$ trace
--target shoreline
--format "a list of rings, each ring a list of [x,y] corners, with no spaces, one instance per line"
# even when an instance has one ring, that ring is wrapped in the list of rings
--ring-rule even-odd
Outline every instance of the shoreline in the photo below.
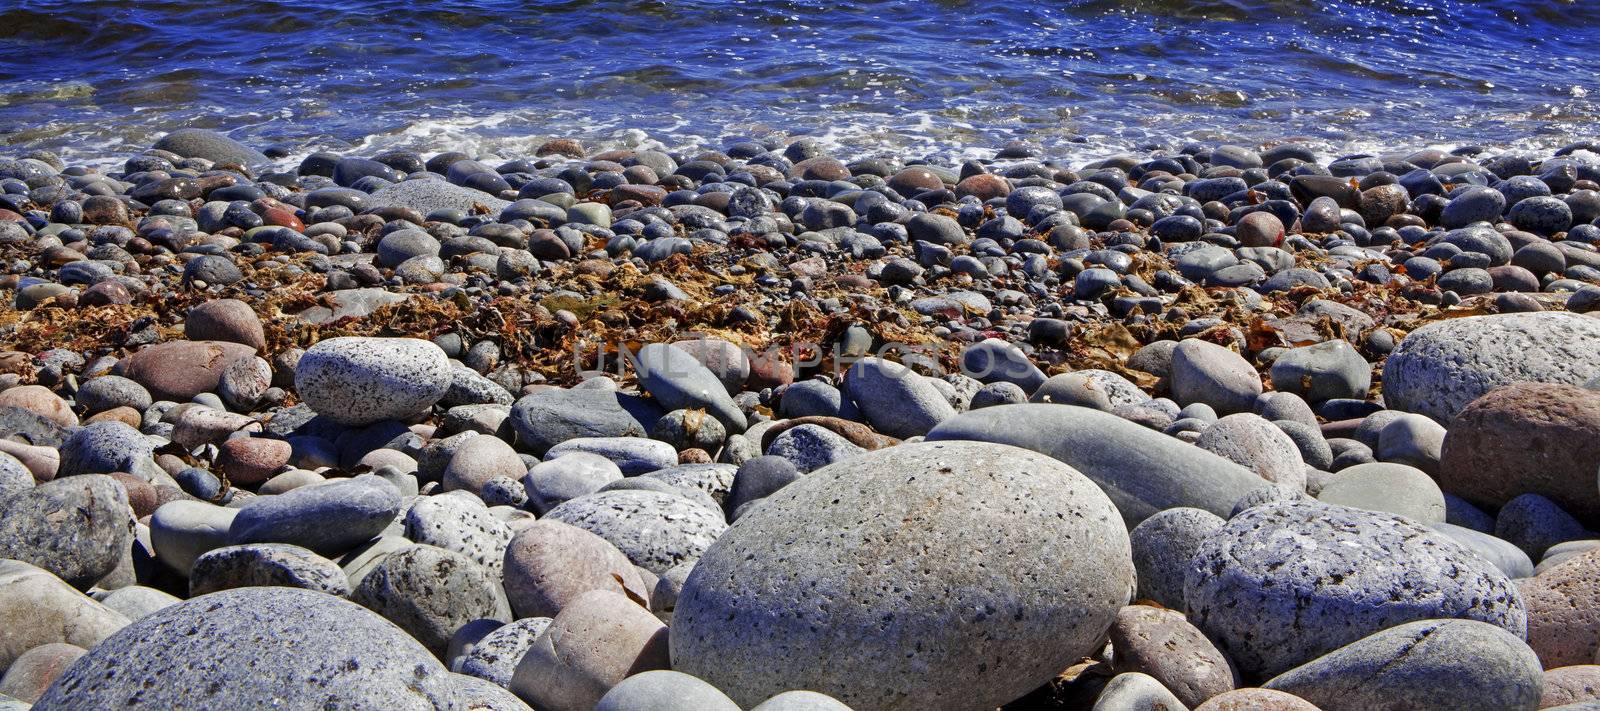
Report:
[[[602,148],[563,138],[496,162],[461,153],[308,154],[291,166],[217,132],[181,129],[101,172],[63,163],[48,153],[0,152],[0,538],[0,578],[41,591],[31,602],[0,601],[20,621],[70,613],[94,621],[76,634],[33,623],[0,653],[0,670],[50,668],[38,681],[0,689],[41,709],[146,704],[228,707],[389,703],[419,693],[437,706],[580,709],[641,698],[698,699],[696,708],[748,708],[784,692],[826,692],[837,708],[1047,708],[1146,698],[1187,708],[1274,702],[1330,711],[1397,699],[1465,708],[1531,708],[1599,668],[1600,490],[1600,144],[1580,143],[1537,155],[1466,148],[1334,157],[1297,144],[1221,145],[1070,163],[1025,142],[981,148],[997,158],[932,164],[904,157],[837,158],[813,141],[728,141],[686,152]],[[1483,652],[1471,661],[1393,651],[1434,633]],[[1375,658],[1406,672],[1340,693]]]

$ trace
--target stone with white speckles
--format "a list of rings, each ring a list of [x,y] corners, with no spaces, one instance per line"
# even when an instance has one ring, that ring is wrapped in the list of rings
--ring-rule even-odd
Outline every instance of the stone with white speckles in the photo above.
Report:
[[[392,338],[341,337],[322,341],[306,351],[295,367],[295,384],[302,399],[318,414],[348,426],[361,426],[384,420],[409,418],[426,410],[448,393],[454,375],[444,352],[431,342],[418,339]]]

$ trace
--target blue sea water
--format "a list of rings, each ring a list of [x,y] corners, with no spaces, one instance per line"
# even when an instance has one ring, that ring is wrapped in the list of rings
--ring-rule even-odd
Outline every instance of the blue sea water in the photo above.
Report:
[[[487,155],[518,155],[552,135],[616,144],[714,145],[730,135],[810,134],[851,153],[947,154],[992,148],[1016,138],[1081,155],[1198,141],[1307,140],[1330,150],[1468,143],[1544,148],[1591,135],[1600,104],[1600,3],[1591,0],[1012,0],[1008,1],[634,0],[531,2],[507,0],[177,0],[0,0],[0,146],[51,148],[83,157],[139,150],[173,127],[219,128],[257,145],[283,144],[289,151],[464,148]]]

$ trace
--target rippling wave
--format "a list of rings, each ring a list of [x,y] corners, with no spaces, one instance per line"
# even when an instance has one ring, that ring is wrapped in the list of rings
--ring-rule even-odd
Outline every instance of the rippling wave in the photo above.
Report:
[[[1594,46],[1600,46],[1600,3],[1583,0],[1110,0],[912,3],[856,0],[607,1],[265,0],[244,4],[189,0],[13,0],[0,6],[0,143],[86,153],[138,149],[174,126],[209,126],[296,152],[318,148],[459,147],[507,155],[554,134],[617,142],[643,140],[637,130],[670,144],[773,132],[818,135],[851,151],[945,152],[1021,139],[1082,152],[1208,140],[1306,140],[1337,148],[1372,142],[1391,145],[1465,142],[1549,146],[1585,134],[1597,116]]]

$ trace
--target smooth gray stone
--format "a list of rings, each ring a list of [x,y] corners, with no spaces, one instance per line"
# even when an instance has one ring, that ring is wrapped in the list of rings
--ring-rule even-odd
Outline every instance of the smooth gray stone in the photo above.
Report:
[[[850,707],[827,695],[812,691],[802,690],[793,690],[778,694],[751,708],[750,711],[851,711]]]
[[[658,405],[634,395],[612,391],[585,388],[563,389],[552,388],[538,391],[518,399],[512,406],[510,417],[517,434],[519,443],[537,456],[543,456],[552,447],[571,439],[601,437],[644,437],[652,424],[664,414]]]
[[[1287,350],[1274,360],[1270,370],[1275,390],[1297,394],[1312,402],[1341,398],[1365,399],[1371,384],[1371,367],[1349,342],[1339,339]]]
[[[769,496],[801,478],[802,474],[794,464],[787,459],[780,456],[763,455],[753,458],[740,465],[735,474],[732,486],[727,499],[724,503],[727,511],[735,511],[743,504]]]
[[[571,499],[597,492],[605,485],[622,478],[622,473],[618,466],[609,459],[598,454],[576,452],[542,462],[530,468],[521,482],[528,493],[528,504],[536,514],[543,515],[551,509]]]
[[[1269,680],[1263,688],[1287,692],[1313,703],[1325,711],[1336,711],[1387,708],[1431,708],[1467,711],[1531,711],[1539,707],[1544,673],[1536,655],[1519,637],[1495,625],[1471,620],[1422,620],[1388,628],[1354,642]]]
[[[864,358],[850,367],[845,377],[845,390],[877,432],[902,439],[925,434],[941,422],[955,415],[955,410],[936,388],[904,365],[875,358]]]
[[[1222,415],[1251,412],[1256,399],[1263,391],[1259,375],[1247,360],[1232,350],[1206,341],[1187,339],[1178,344],[1172,353],[1170,384],[1174,399],[1181,404],[1200,402],[1210,405]]]
[[[688,352],[668,344],[654,343],[643,346],[637,354],[635,362],[641,386],[668,411],[683,409],[702,409],[720,421],[730,433],[741,433],[748,428],[748,422],[743,412],[735,403],[720,380],[696,358]]]
[[[0,624],[6,633],[0,635],[0,669],[10,667],[19,656],[38,646],[63,642],[89,649],[129,624],[129,619],[122,614],[86,596],[47,571],[18,560],[0,559]]]
[[[46,570],[79,589],[86,589],[111,573],[118,567],[133,541],[134,525],[126,491],[120,483],[106,475],[92,474],[58,479],[0,498],[0,558],[22,561]]]
[[[374,475],[363,475],[353,479],[294,489],[282,494],[256,497],[240,508],[229,529],[229,542],[233,544],[268,542],[289,543],[310,549],[324,556],[338,556],[378,536],[395,518],[400,511],[401,497],[392,484]]]
[[[625,476],[633,476],[675,466],[678,460],[677,452],[667,443],[641,437],[584,437],[567,440],[545,451],[544,460],[550,461],[571,453],[583,452],[602,456],[612,461]]]
[[[212,130],[195,128],[186,128],[167,133],[152,146],[188,158],[201,158],[219,164],[237,164],[247,168],[269,163],[269,159],[261,152],[251,148],[230,137]]]
[[[992,708],[1026,694],[1102,644],[1107,629],[1132,592],[1134,575],[1125,532],[1110,500],[1090,481],[1055,460],[1017,448],[978,442],[927,442],[889,447],[812,473],[766,499],[724,534],[693,568],[676,603],[670,630],[674,669],[705,679],[744,706],[799,687],[818,690],[862,708],[946,710]]]
[[[1130,529],[1158,511],[1183,506],[1203,509],[1224,518],[1230,514],[1236,501],[1265,483],[1256,473],[1214,454],[1099,410],[1063,405],[1027,404],[998,406],[956,415],[928,433],[927,441],[970,440],[1008,444],[1050,455],[1089,477],[1111,497]]]
[[[1482,532],[1445,522],[1434,522],[1427,525],[1431,528],[1444,534],[1493,564],[1509,577],[1515,579],[1535,576],[1535,567],[1527,554],[1510,542]]]
[[[965,348],[962,352],[962,366],[965,374],[983,383],[1009,382],[1017,385],[1030,394],[1045,382],[1046,376],[1017,346],[1001,339],[990,338]]]
[[[1520,381],[1581,385],[1600,374],[1600,360],[1591,356],[1600,346],[1600,319],[1564,312],[1537,312],[1461,317],[1428,324],[1407,334],[1385,362],[1382,379],[1384,400],[1391,409],[1420,413],[1445,425],[1470,402],[1496,387]]]
[[[229,530],[240,509],[223,507],[200,501],[180,499],[166,503],[157,508],[150,520],[150,539],[157,558],[183,577],[187,577],[196,559],[209,551],[229,544]]]
[[[593,711],[740,711],[740,707],[719,690],[702,680],[690,675],[670,670],[653,670],[631,676],[610,689],[595,707]]]
[[[120,613],[132,620],[140,619],[183,600],[158,589],[135,585],[111,591],[98,600],[107,607]]]
[[[837,388],[821,380],[813,379],[795,382],[783,389],[778,414],[785,418],[794,418],[808,416],[850,417],[841,414],[845,409],[843,393]]]
[[[1471,618],[1496,624],[1519,636],[1526,633],[1528,612],[1512,581],[1490,563],[1436,531],[1404,517],[1306,501],[1267,503],[1241,512],[1202,544],[1189,566],[1184,588],[1189,620],[1233,660],[1246,682],[1270,677],[1382,629],[1421,619]]]
[[[392,624],[348,601],[313,591],[278,587],[249,587],[220,592],[176,604],[134,622],[92,649],[59,677],[33,708],[42,711],[143,707],[168,709],[333,708],[437,709],[455,707],[455,689],[444,668],[431,653]]]
[[[1402,464],[1383,462],[1373,462],[1349,467],[1336,473],[1324,485],[1316,498],[1326,503],[1400,515],[1428,524],[1446,521],[1446,502],[1436,482],[1420,469]]]

